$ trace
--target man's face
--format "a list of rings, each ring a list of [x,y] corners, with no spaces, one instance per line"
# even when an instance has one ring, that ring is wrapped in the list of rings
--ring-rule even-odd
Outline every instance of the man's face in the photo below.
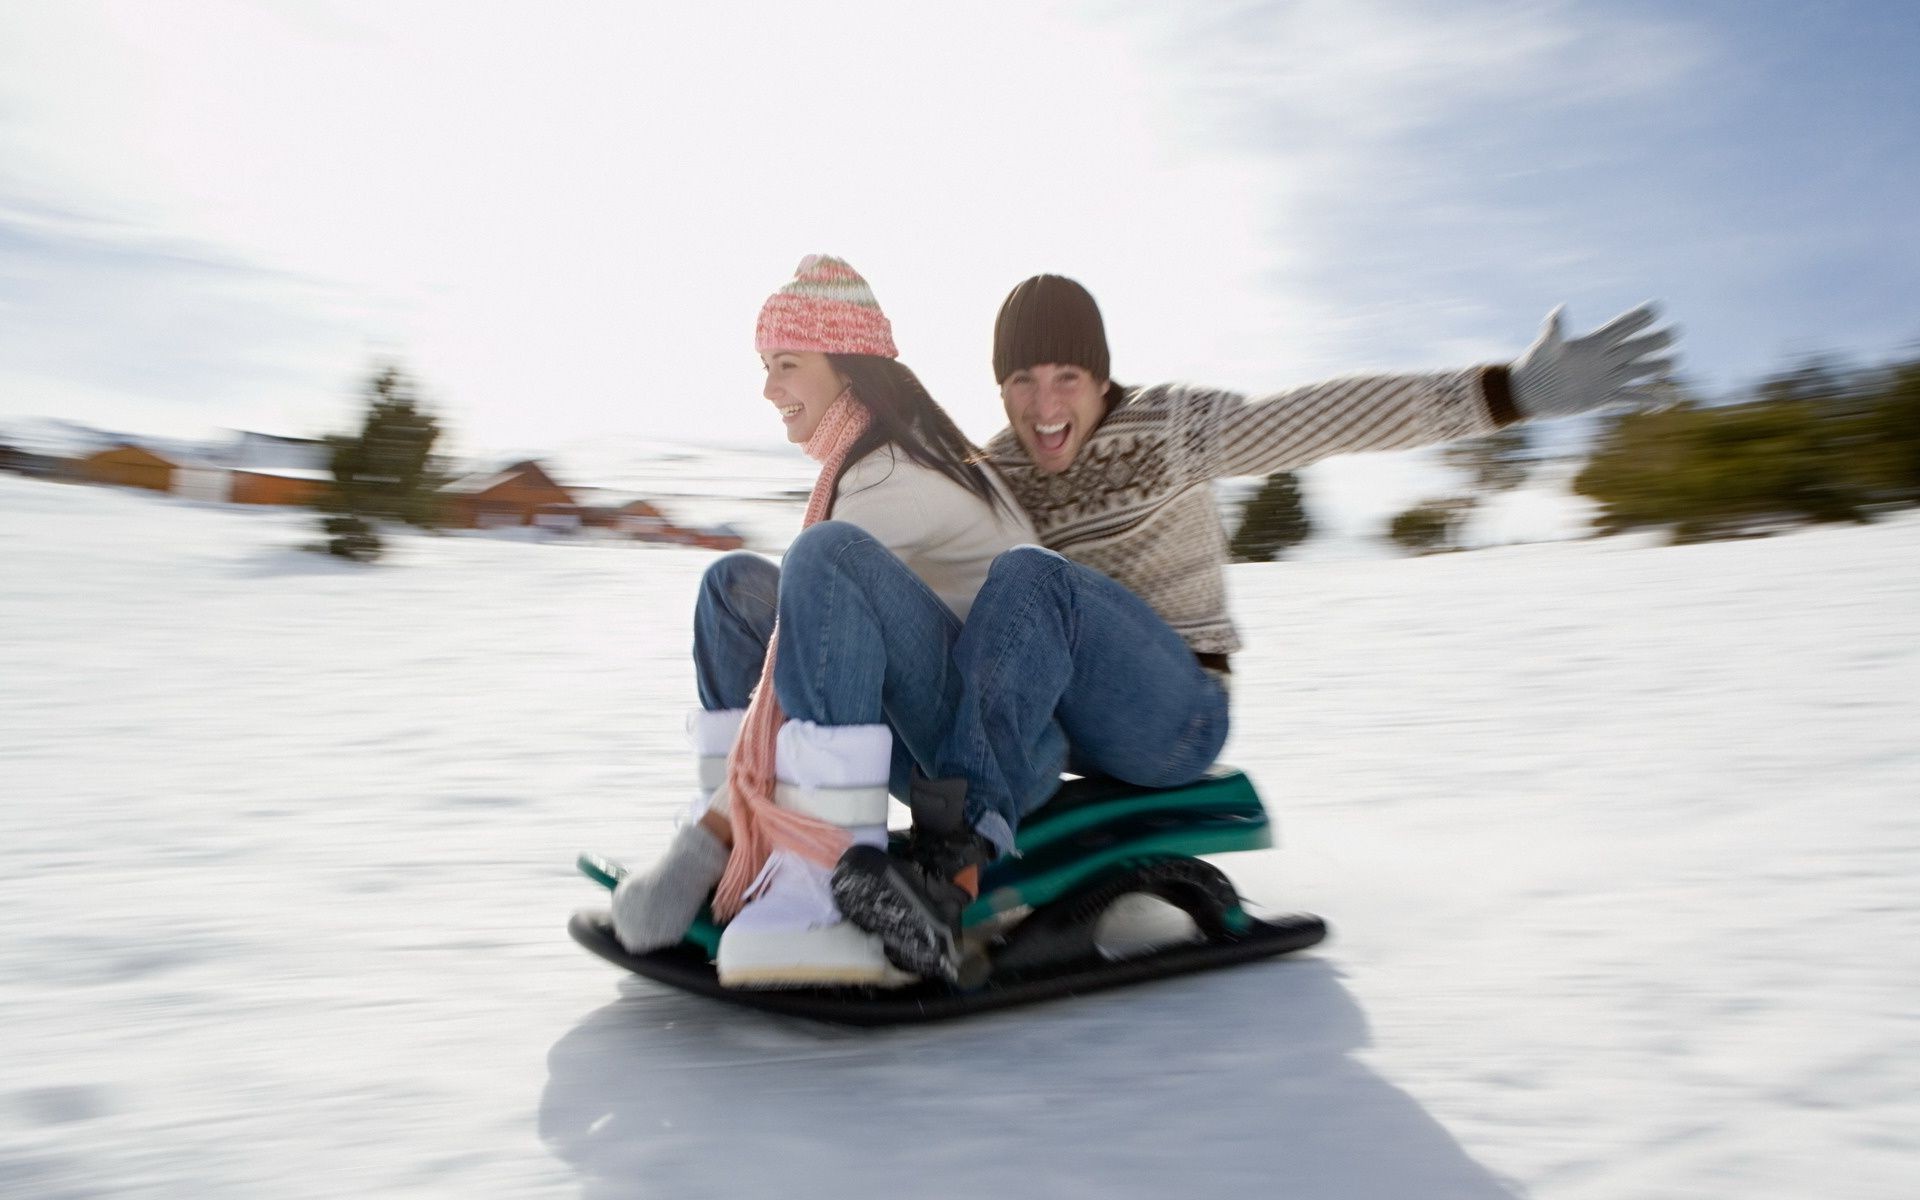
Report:
[[[1037,364],[1013,372],[1000,386],[1008,421],[1037,469],[1046,474],[1058,474],[1072,465],[1080,449],[1104,416],[1106,380],[1096,380],[1088,370],[1075,364]]]

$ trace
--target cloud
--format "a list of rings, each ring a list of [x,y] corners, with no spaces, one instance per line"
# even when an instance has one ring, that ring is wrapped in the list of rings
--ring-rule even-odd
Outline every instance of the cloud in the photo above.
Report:
[[[427,383],[454,397],[488,438],[531,442],[553,425],[673,434],[768,428],[749,333],[757,305],[808,251],[841,252],[867,272],[898,323],[907,356],[976,435],[999,420],[985,366],[991,315],[1008,286],[1037,269],[1072,270],[1116,291],[1193,295],[1150,332],[1271,326],[1237,265],[1259,258],[1250,196],[1204,163],[1168,161],[1150,138],[1152,91],[1117,55],[1124,43],[1052,9],[929,10],[903,26],[894,7],[643,10],[621,5],[571,5],[533,18],[525,8],[463,5],[256,7],[215,3],[167,13],[131,6],[38,12],[40,38],[70,47],[58,70],[24,56],[3,65],[37,117],[0,124],[0,149],[59,198],[356,300],[368,335],[398,346]],[[1208,323],[1194,263],[1223,264],[1210,281],[1239,295],[1231,317]]]
[[[310,281],[235,261],[216,248],[197,246],[29,201],[7,200],[0,180],[0,385],[14,411],[60,414],[104,399],[118,415],[159,425],[156,432],[191,432],[211,420],[248,422],[312,416],[309,404],[287,404],[288,398],[324,392],[342,383],[339,354],[352,352],[357,340],[344,314],[325,315],[341,302]],[[316,352],[316,343],[331,341],[330,352]]]
[[[1671,98],[1713,58],[1710,38],[1678,21],[1568,4],[1307,3],[1235,5],[1198,20],[1146,7],[1111,10],[1134,25],[1144,57],[1161,61],[1179,123],[1215,152],[1246,162],[1268,206],[1261,238],[1278,249],[1261,283],[1309,323],[1287,339],[1287,356],[1307,374],[1373,365],[1410,366],[1513,350],[1532,325],[1512,326],[1514,300],[1538,295],[1520,311],[1578,292],[1601,296],[1648,286],[1642,262],[1618,254],[1623,216],[1645,212],[1640,162],[1657,143]]]

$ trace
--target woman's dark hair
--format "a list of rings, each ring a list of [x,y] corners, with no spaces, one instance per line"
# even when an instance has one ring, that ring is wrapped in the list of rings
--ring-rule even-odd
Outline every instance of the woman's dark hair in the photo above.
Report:
[[[910,368],[894,359],[863,355],[829,354],[828,361],[837,372],[849,380],[854,395],[870,413],[872,421],[847,454],[840,469],[841,476],[855,462],[883,446],[894,445],[911,460],[936,471],[993,506],[1006,507],[1006,501],[990,483],[980,464],[984,457],[931,396]]]

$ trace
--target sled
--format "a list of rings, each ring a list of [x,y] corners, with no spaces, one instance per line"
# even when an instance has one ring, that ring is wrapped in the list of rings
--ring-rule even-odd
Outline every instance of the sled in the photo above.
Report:
[[[568,931],[585,949],[636,974],[683,990],[764,1011],[853,1025],[883,1025],[943,1019],[1276,956],[1313,946],[1327,937],[1322,919],[1306,914],[1260,917],[1247,910],[1224,872],[1197,857],[1270,847],[1271,821],[1247,777],[1230,767],[1217,767],[1200,780],[1179,789],[1147,789],[1104,779],[1069,780],[1049,803],[1026,819],[1016,837],[1017,852],[985,867],[980,896],[961,918],[972,949],[968,987],[927,980],[900,988],[724,988],[712,967],[721,929],[704,910],[681,944],[645,954],[631,955],[618,944],[605,910],[583,910],[572,918]],[[1151,894],[1188,914],[1199,938],[1115,959],[1094,940],[1101,918],[1116,900],[1133,894]],[[582,854],[578,869],[607,888],[616,886],[625,870],[610,860]]]

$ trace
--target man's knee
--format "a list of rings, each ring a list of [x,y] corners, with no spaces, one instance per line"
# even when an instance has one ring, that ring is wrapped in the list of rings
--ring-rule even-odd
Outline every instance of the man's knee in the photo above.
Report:
[[[1072,605],[1063,583],[1070,564],[1062,556],[1038,546],[1022,544],[1000,554],[990,564],[988,576],[975,599],[954,650],[954,661],[964,675],[998,666],[1017,646],[1049,658],[1069,652],[1059,624]]]

